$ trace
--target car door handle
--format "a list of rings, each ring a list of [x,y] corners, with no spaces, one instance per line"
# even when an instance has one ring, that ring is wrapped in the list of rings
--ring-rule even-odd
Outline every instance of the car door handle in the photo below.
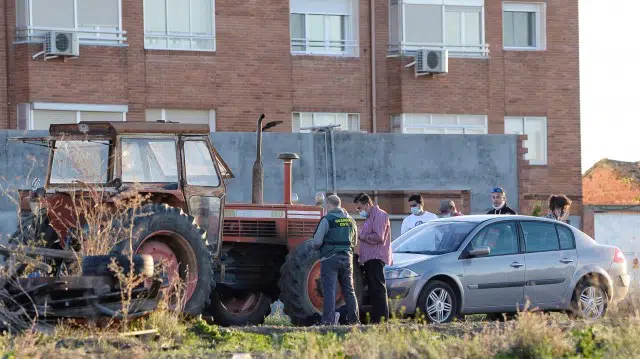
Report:
[[[519,268],[525,265],[517,262],[512,262],[510,266],[514,268]]]
[[[563,258],[559,261],[565,264],[568,264],[573,262],[573,260],[567,258]]]

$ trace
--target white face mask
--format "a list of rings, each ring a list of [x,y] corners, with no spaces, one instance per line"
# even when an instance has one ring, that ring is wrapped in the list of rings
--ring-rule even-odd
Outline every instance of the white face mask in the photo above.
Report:
[[[503,208],[505,206],[506,202],[503,202],[498,206],[493,205],[493,207],[495,210],[499,210]]]
[[[366,218],[368,217],[368,213],[364,210],[361,210],[363,211],[359,211],[361,212],[359,213],[361,217]]]
[[[421,212],[421,208],[419,206],[417,207],[410,207],[411,213],[415,215],[417,215]]]

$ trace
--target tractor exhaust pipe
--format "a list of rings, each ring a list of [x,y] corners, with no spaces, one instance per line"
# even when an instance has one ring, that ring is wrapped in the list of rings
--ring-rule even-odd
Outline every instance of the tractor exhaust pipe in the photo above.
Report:
[[[252,177],[252,204],[263,204],[263,185],[264,179],[263,166],[261,161],[262,155],[262,123],[266,115],[261,114],[257,122],[257,136],[256,159],[254,163]]]
[[[294,153],[280,153],[277,158],[284,161],[284,204],[292,204],[292,161],[300,159],[298,155]]]

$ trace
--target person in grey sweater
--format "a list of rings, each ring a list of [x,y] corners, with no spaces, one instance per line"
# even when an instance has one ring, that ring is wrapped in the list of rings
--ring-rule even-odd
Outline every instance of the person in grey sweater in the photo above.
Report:
[[[337,195],[332,195],[327,198],[327,213],[320,221],[313,237],[314,247],[320,251],[321,257],[321,278],[324,301],[321,324],[327,325],[335,324],[335,309],[336,281],[338,281],[344,297],[347,311],[345,320],[349,324],[359,324],[358,305],[355,294],[353,280],[353,250],[357,243],[357,228],[355,220],[341,207],[341,200]]]

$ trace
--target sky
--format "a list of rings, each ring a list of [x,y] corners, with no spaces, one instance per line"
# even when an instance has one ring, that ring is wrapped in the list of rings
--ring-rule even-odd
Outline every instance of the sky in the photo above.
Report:
[[[581,129],[582,143],[582,172],[586,171],[596,162],[604,158],[625,161],[640,161],[640,42],[637,37],[640,32],[640,0],[579,0],[580,30]]]

